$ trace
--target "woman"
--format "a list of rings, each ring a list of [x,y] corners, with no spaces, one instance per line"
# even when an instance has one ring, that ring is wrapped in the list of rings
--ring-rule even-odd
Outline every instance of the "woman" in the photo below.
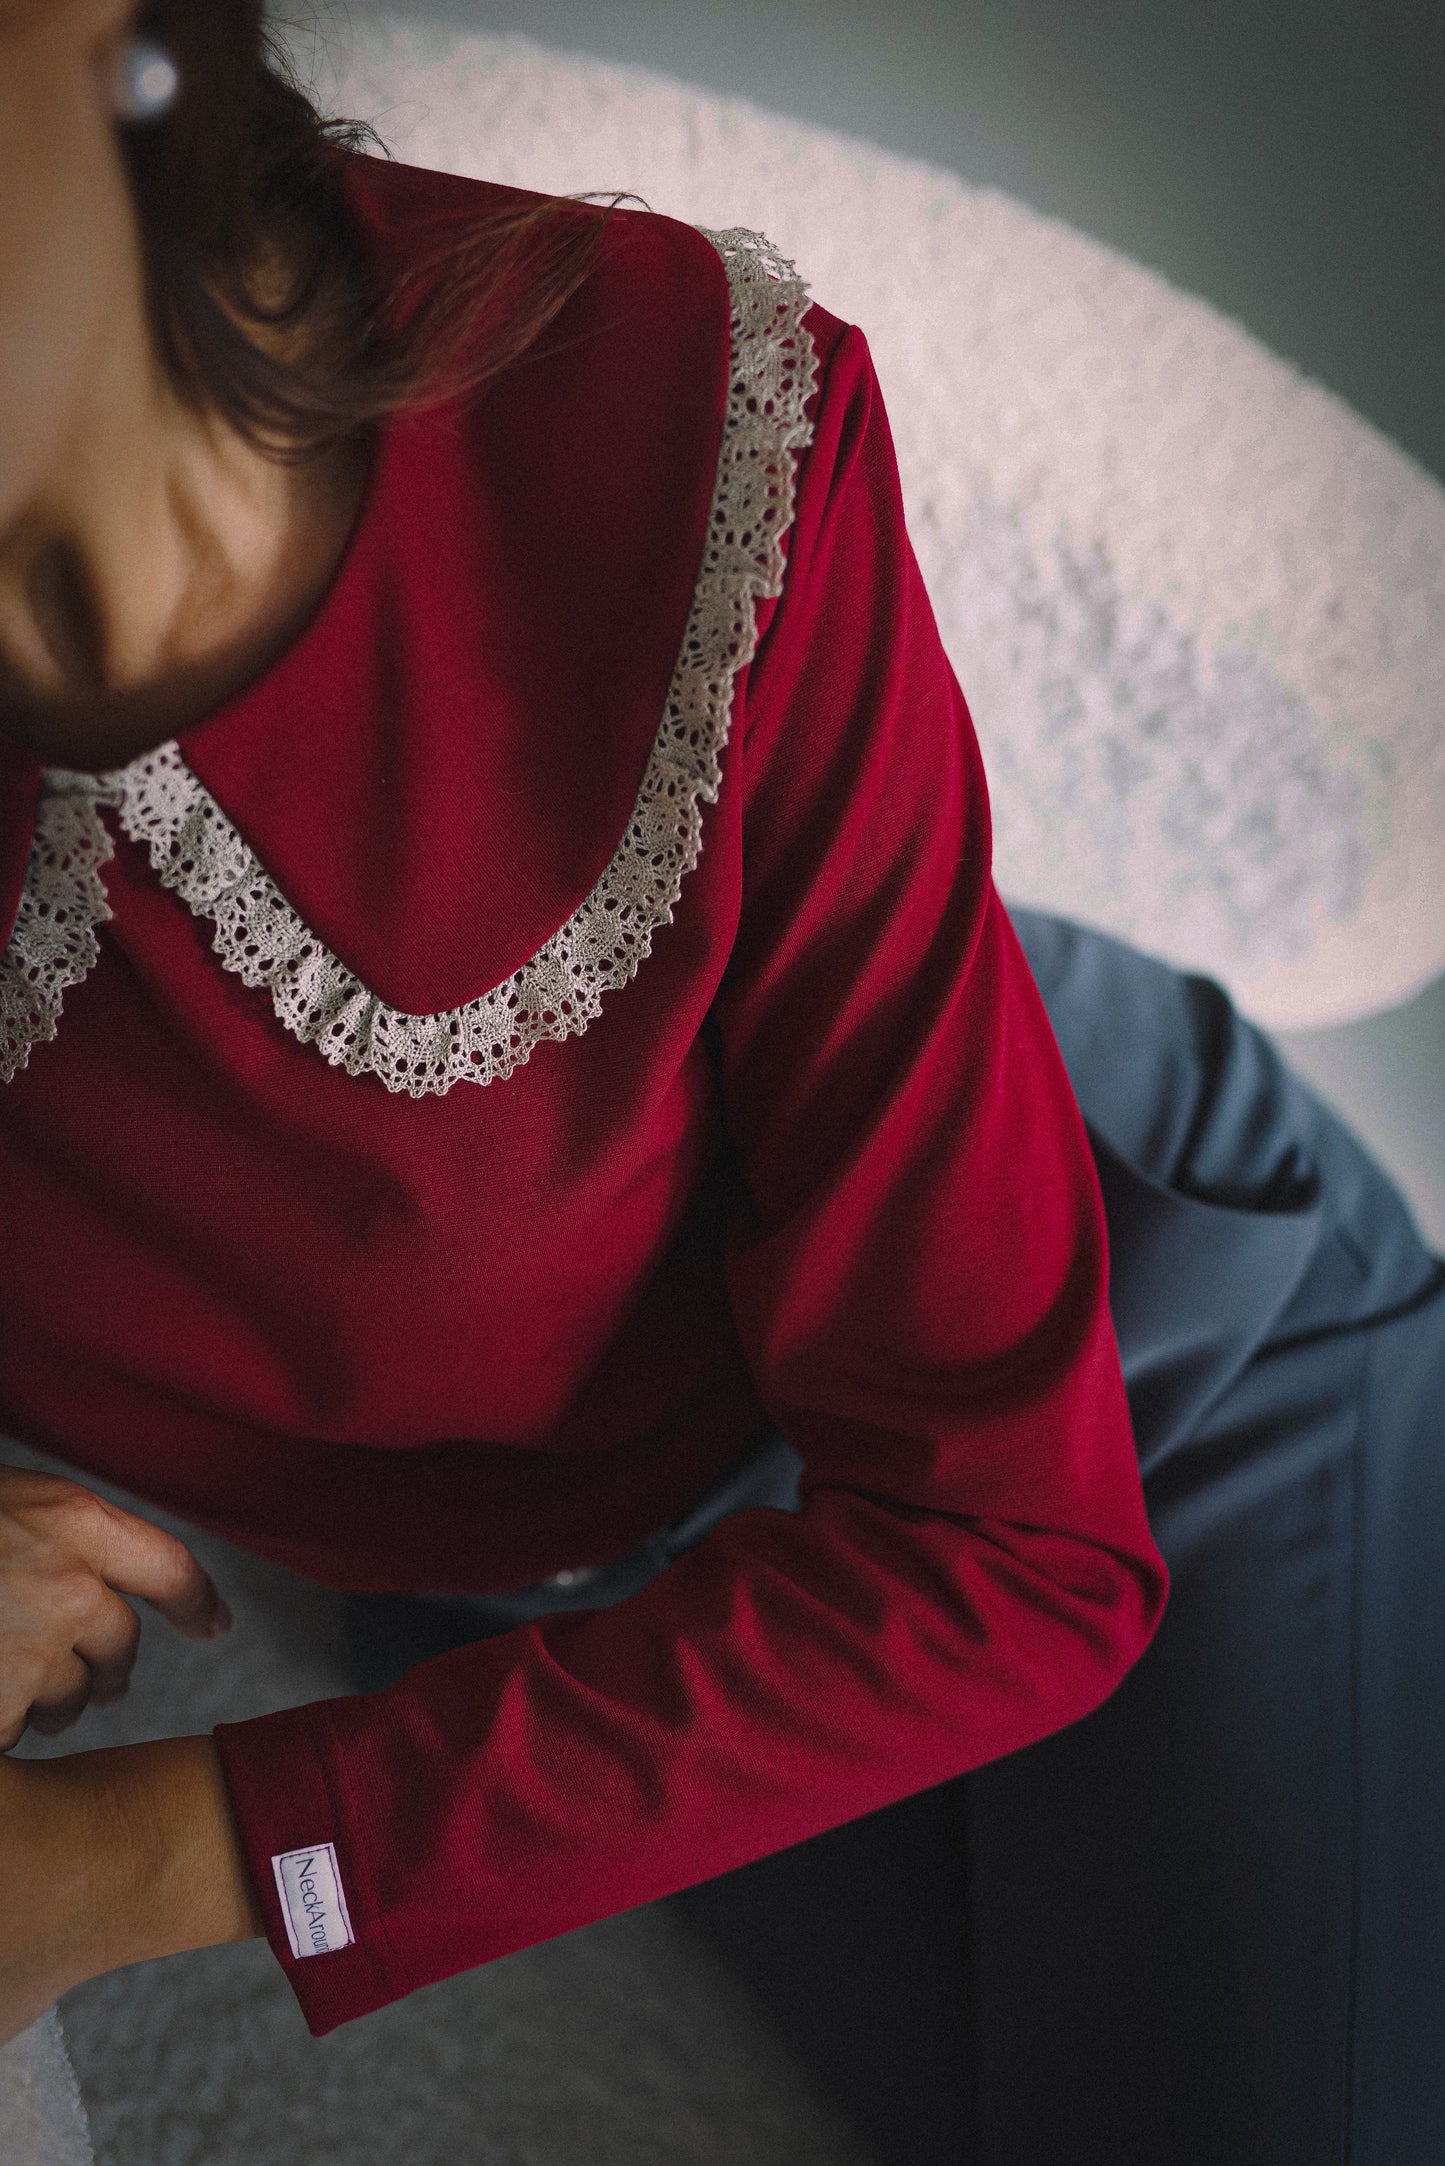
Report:
[[[886,421],[862,337],[815,306],[760,242],[387,166],[316,123],[265,62],[251,0],[134,9],[133,0],[0,0],[1,630],[7,903],[1,1191],[13,1280],[0,1373],[7,1431],[358,1598],[358,1695],[144,1747],[1,1766],[0,2034],[13,2034],[76,1981],[139,1958],[265,1933],[316,2035],[431,1981],[624,1908],[704,1882],[1036,1744],[1101,1708],[1156,1634],[1168,1578],[1147,1520],[1106,1287],[1105,1224],[1093,1153],[1033,976],[990,883],[986,794],[975,741],[908,550]],[[193,1635],[225,1628],[223,1603],[183,1548],[82,1486],[0,1470],[0,1720],[7,1746],[124,1690],[140,1596]]]

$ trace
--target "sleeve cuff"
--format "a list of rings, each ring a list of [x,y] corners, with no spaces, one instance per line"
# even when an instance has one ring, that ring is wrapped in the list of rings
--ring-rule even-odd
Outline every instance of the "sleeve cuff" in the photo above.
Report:
[[[311,2034],[317,2037],[409,1993],[411,1985],[387,1940],[362,1839],[323,1702],[242,1722],[217,1725],[214,1736],[251,1878],[264,1914],[268,1943],[289,1980]]]

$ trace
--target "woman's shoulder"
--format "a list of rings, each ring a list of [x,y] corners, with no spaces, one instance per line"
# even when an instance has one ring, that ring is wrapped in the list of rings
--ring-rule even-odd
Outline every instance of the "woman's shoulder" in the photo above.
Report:
[[[794,266],[765,235],[736,224],[716,228],[684,221],[619,190],[609,208],[595,268],[567,305],[554,345],[582,331],[597,361],[610,345],[623,352],[644,326],[653,357],[703,338],[714,347],[736,342],[738,334],[785,310],[804,328],[814,361],[825,369],[850,325],[808,297],[806,265]],[[354,152],[347,157],[347,197],[390,267],[400,273],[435,236],[485,220],[535,212],[552,203],[581,200]]]
[[[489,219],[500,222],[565,203],[578,203],[606,218],[602,244],[587,285],[605,287],[612,301],[624,295],[700,305],[725,303],[728,285],[725,264],[704,229],[651,209],[640,197],[627,197],[625,191],[594,191],[589,198],[559,195],[358,152],[346,155],[344,170],[347,201],[388,270],[399,274],[450,232],[459,236]]]

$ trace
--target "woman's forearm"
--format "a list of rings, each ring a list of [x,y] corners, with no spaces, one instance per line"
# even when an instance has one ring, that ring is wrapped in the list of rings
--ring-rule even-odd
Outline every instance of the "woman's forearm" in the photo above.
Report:
[[[213,1740],[201,1734],[32,1762],[0,1759],[0,2040],[15,2036],[72,1986],[129,1963],[262,1934],[264,1926],[239,1846]]]

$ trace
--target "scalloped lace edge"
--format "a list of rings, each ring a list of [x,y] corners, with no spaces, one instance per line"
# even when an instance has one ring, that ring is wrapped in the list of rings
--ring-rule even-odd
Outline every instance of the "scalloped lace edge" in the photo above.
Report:
[[[42,800],[12,935],[0,965],[0,1078],[7,1083],[25,1066],[32,1046],[56,1037],[64,992],[84,979],[100,958],[96,926],[111,916],[99,870],[112,856],[115,847],[97,808],[93,791],[74,793],[64,788],[62,777],[46,778],[58,785]]]
[[[793,265],[750,229],[700,229],[725,261],[732,301],[729,390],[705,550],[662,720],[623,838],[593,889],[558,931],[510,977],[463,1007],[428,1015],[410,1014],[383,1004],[308,929],[171,742],[104,776],[47,769],[20,911],[0,968],[0,1075],[8,1082],[25,1064],[32,1044],[55,1037],[63,994],[99,960],[95,926],[110,916],[98,870],[114,850],[97,807],[114,806],[127,837],[144,844],[161,881],[215,926],[212,945],[225,968],[269,992],[279,1021],[300,1041],[315,1043],[329,1062],[416,1097],[508,1077],[542,1041],[582,1032],[600,1011],[602,995],[633,978],[701,855],[703,802],[717,801],[736,676],[757,648],[755,599],[780,594],[796,494],[795,453],[811,440],[805,409],[817,383],[818,361],[802,325],[808,294]]]

